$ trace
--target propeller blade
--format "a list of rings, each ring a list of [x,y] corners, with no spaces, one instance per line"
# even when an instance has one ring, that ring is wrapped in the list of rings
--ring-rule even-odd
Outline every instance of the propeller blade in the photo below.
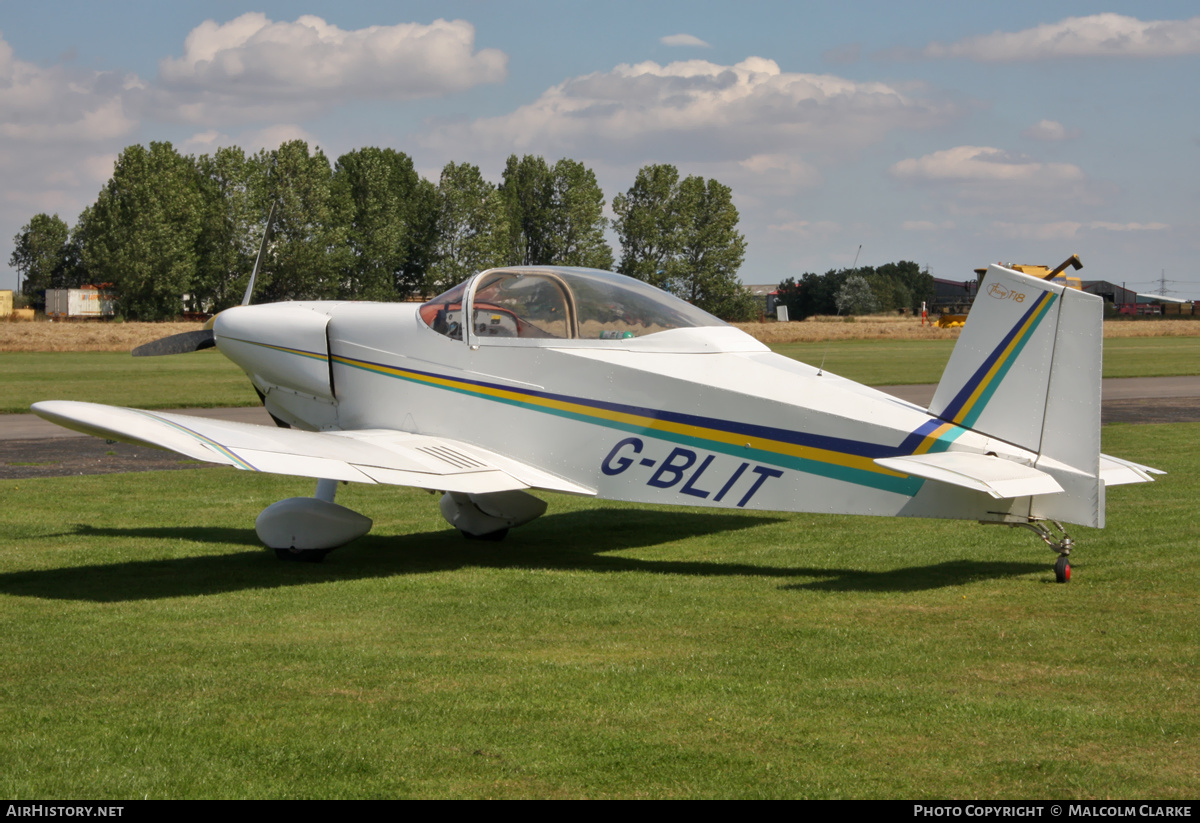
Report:
[[[250,304],[253,291],[258,271],[271,234],[274,226],[274,217],[276,204],[273,202],[269,211],[266,224],[258,253],[241,305],[245,306]]]
[[[132,355],[136,357],[169,355],[197,351],[215,346],[214,332],[210,329],[185,332],[169,336],[144,344],[133,349]]]

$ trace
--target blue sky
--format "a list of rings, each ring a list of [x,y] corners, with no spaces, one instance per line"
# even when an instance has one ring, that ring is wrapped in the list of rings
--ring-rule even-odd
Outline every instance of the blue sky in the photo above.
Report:
[[[404,150],[431,180],[448,160],[476,163],[495,182],[509,153],[572,157],[594,168],[608,199],[629,187],[640,165],[666,162],[732,186],[749,248],[742,279],[757,284],[851,264],[861,243],[861,265],[913,259],[940,277],[963,279],[987,262],[1054,263],[1079,252],[1087,279],[1106,279],[1147,290],[1200,299],[1200,105],[1200,18],[1191,2],[1045,3],[529,2],[238,3],[234,2],[0,3],[0,288],[15,287],[11,239],[36,212],[57,213],[69,223],[96,197],[122,147],[167,139],[184,153],[208,153],[230,143],[252,150],[301,136],[331,157],[368,144]]]

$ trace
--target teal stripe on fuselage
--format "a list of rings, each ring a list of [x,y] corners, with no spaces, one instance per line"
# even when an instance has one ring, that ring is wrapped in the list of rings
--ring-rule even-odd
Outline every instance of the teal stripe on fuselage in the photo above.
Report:
[[[482,399],[522,409],[638,435],[780,467],[907,496],[914,496],[925,481],[915,476],[898,477],[881,468],[879,473],[751,447],[735,446],[719,441],[608,419],[603,417],[541,406],[510,398],[498,397],[461,386],[447,386],[400,374],[394,374],[366,363],[335,355],[335,362],[380,376],[398,379],[418,385],[440,389],[478,399]],[[965,429],[954,427],[932,444],[928,451],[944,451]],[[510,387],[507,391],[520,391]]]

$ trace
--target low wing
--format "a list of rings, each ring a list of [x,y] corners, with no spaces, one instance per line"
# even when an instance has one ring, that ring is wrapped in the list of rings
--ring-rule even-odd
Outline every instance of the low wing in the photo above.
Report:
[[[95,436],[171,450],[200,461],[229,465],[245,470],[356,482],[409,486],[443,491],[479,494],[534,488],[590,495],[596,491],[501,455],[450,439],[388,430],[310,432],[73,401],[44,401],[33,405],[33,412],[58,425]]]

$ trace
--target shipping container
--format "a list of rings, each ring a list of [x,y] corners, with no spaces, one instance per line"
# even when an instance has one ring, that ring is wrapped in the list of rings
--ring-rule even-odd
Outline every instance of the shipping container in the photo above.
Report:
[[[83,288],[79,289],[47,289],[45,293],[46,297],[46,315],[51,318],[67,319],[112,317],[115,313],[115,306],[111,293],[92,288]]]

